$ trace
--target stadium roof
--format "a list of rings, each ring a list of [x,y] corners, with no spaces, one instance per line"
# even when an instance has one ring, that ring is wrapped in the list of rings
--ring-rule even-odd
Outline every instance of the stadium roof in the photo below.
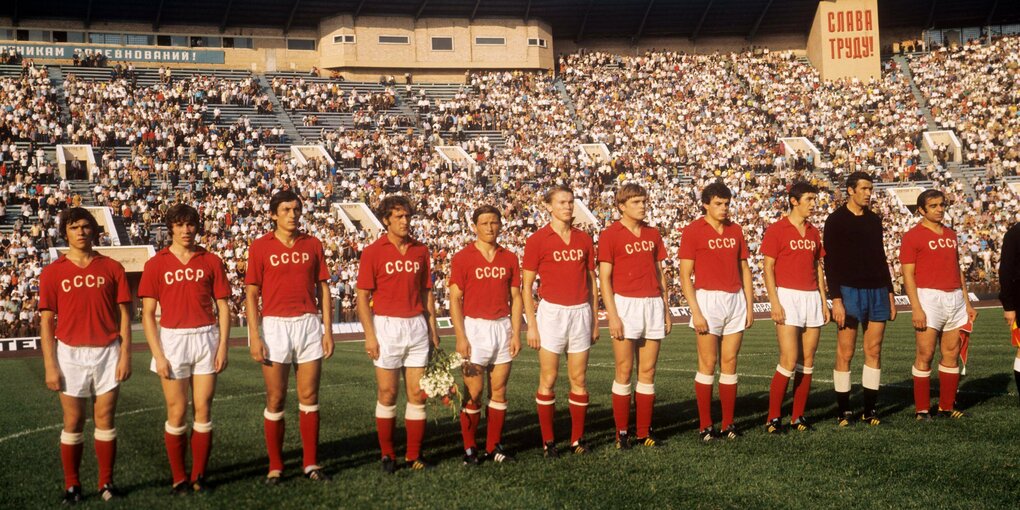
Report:
[[[0,3],[0,16],[12,18],[16,24],[27,25],[31,21],[51,19],[85,20],[86,25],[100,21],[146,22],[156,27],[169,24],[212,26],[222,30],[229,27],[269,27],[285,29],[317,28],[321,18],[344,13],[359,15],[404,15],[418,17],[514,18],[543,20],[551,25],[554,37],[574,39],[665,36],[698,38],[712,36],[733,36],[752,37],[756,35],[809,32],[816,3],[809,0],[7,0]],[[951,28],[1020,22],[1020,2],[1013,0],[879,0],[880,27]]]

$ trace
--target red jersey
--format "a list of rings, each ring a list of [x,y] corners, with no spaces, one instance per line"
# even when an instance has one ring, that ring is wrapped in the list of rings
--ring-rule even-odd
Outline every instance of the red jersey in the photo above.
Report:
[[[662,291],[657,273],[658,263],[666,258],[667,253],[659,231],[655,228],[641,224],[639,234],[636,236],[618,220],[601,232],[598,247],[598,261],[613,264],[612,277],[613,292],[622,296],[638,298],[662,296]]]
[[[324,252],[321,242],[313,236],[305,234],[299,234],[293,246],[288,248],[271,232],[251,243],[248,254],[248,265],[245,281],[246,285],[255,285],[261,288],[263,316],[284,317],[294,317],[306,314],[314,314],[319,312],[316,303],[317,284],[329,278],[329,272],[326,266]]]
[[[819,230],[809,222],[805,222],[805,233],[803,237],[788,217],[783,217],[771,225],[766,231],[763,237],[761,251],[763,255],[775,259],[775,277],[777,287],[806,291],[816,291],[819,287],[816,264],[825,254]]]
[[[222,261],[218,256],[199,247],[186,265],[184,264],[166,247],[146,262],[139,285],[138,296],[156,299],[160,303],[162,315],[159,322],[162,327],[179,329],[203,327],[217,323],[214,299],[227,299],[230,295],[230,288]]]
[[[573,306],[590,302],[591,298],[591,291],[589,287],[588,272],[594,271],[596,259],[592,239],[588,234],[571,226],[570,243],[564,243],[561,237],[552,228],[550,224],[534,232],[527,240],[524,253],[523,270],[536,272],[540,279],[539,294],[543,299],[562,306]]]
[[[373,312],[378,315],[407,318],[424,314],[425,308],[421,294],[432,286],[429,248],[414,239],[408,239],[407,251],[402,255],[395,245],[391,243],[387,235],[383,236],[365,248],[361,257],[356,285],[358,289],[372,291],[372,302]]]
[[[920,223],[903,235],[899,256],[901,264],[914,264],[916,286],[922,288],[949,291],[961,289],[960,268],[957,247],[957,236],[953,230],[943,225],[941,236]]]
[[[451,286],[456,285],[464,293],[463,306],[464,314],[468,317],[491,320],[507,317],[510,313],[510,289],[514,287],[519,288],[521,284],[521,273],[516,255],[502,247],[497,247],[492,262],[488,261],[473,242],[454,255],[452,259],[449,282]]]
[[[740,226],[731,222],[723,224],[723,233],[719,233],[702,217],[689,224],[682,232],[679,254],[679,259],[687,259],[695,261],[694,269],[695,289],[713,290],[733,293],[742,290],[742,282],[739,261],[749,258],[749,251]]]
[[[57,316],[55,337],[66,344],[72,346],[104,347],[118,339],[120,332],[119,304],[132,301],[125,271],[121,263],[97,253],[86,268],[81,268],[63,256],[44,268],[40,276],[39,299],[39,310],[52,310]]]

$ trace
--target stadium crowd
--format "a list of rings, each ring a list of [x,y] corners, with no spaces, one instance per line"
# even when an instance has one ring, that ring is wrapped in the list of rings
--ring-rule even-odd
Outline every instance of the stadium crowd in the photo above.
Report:
[[[56,119],[60,109],[44,68],[33,69],[28,77],[2,79],[0,153],[3,157],[1,208],[25,211],[13,232],[0,239],[6,252],[0,271],[0,334],[35,333],[35,299],[31,291],[56,239],[55,212],[84,202],[110,206],[123,219],[131,241],[164,246],[170,241],[161,223],[168,206],[181,201],[195,205],[205,217],[203,244],[224,259],[232,285],[232,309],[240,321],[244,316],[243,284],[248,243],[269,229],[267,196],[278,189],[296,189],[304,199],[304,227],[324,241],[339,320],[353,321],[354,283],[361,251],[371,240],[365,232],[349,233],[332,208],[335,202],[365,202],[372,208],[388,193],[404,193],[419,207],[412,232],[431,246],[440,315],[450,306],[445,287],[451,255],[473,237],[466,219],[477,205],[495,203],[505,216],[502,243],[520,256],[527,235],[547,220],[536,197],[551,184],[566,183],[594,214],[593,234],[614,220],[613,193],[618,182],[639,182],[651,191],[650,223],[659,227],[671,253],[678,247],[681,228],[700,214],[697,191],[719,178],[734,192],[732,219],[743,225],[751,250],[756,295],[764,296],[759,248],[765,228],[783,214],[787,185],[806,179],[824,188],[813,221],[818,227],[843,198],[841,175],[859,169],[872,172],[880,182],[930,178],[948,193],[953,204],[950,215],[960,232],[966,270],[973,282],[994,278],[999,238],[1014,218],[1016,197],[999,184],[1009,150],[985,161],[1004,161],[972,184],[975,196],[938,165],[922,166],[916,144],[924,122],[902,70],[886,64],[881,81],[821,83],[813,69],[786,52],[695,55],[656,51],[630,58],[591,51],[562,57],[559,78],[521,71],[474,73],[450,100],[431,99],[426,88],[407,83],[408,94],[398,100],[391,85],[382,93],[359,94],[354,84],[275,77],[271,88],[289,112],[356,112],[355,126],[321,130],[320,141],[337,164],[316,160],[301,164],[268,144],[287,142],[283,127],[259,127],[243,117],[233,125],[220,123],[217,104],[237,104],[271,111],[272,102],[253,77],[239,82],[204,76],[175,77],[138,88],[127,75],[94,84],[68,73],[63,86],[71,119],[64,125]],[[36,149],[15,146],[13,140],[35,140],[40,132],[73,143],[92,143],[100,156],[87,198],[76,194]],[[899,238],[917,219],[889,193],[878,191],[873,206],[886,222],[886,252],[894,263]],[[805,136],[819,147],[822,156],[789,152],[777,140],[784,136]],[[468,153],[469,162],[450,163],[433,150],[437,145],[458,145]],[[400,99],[419,106],[419,124],[388,111]],[[577,149],[580,143],[606,144],[608,157]],[[671,304],[680,306],[682,297],[674,274]],[[478,130],[500,131],[499,140],[472,133]],[[1016,42],[993,46],[1006,53]]]
[[[1017,175],[1020,170],[1020,80],[1020,37],[1002,37],[989,44],[973,41],[954,48],[943,47],[913,58],[910,63],[915,82],[927,98],[933,116],[940,127],[955,131],[962,145],[964,163],[988,167],[999,174]]]

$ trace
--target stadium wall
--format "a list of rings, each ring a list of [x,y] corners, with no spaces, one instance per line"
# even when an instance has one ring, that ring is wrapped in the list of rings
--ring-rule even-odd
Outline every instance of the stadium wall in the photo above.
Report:
[[[709,54],[715,52],[738,52],[753,47],[761,47],[773,50],[805,50],[807,43],[807,33],[803,34],[791,34],[773,35],[758,37],[752,42],[742,37],[707,37],[693,41],[688,38],[678,37],[644,37],[635,46],[629,38],[619,39],[598,39],[584,40],[579,42],[572,39],[555,39],[555,49],[557,53],[573,53],[581,49],[592,51],[601,51],[624,55],[638,55],[650,50],[669,50],[695,54]]]
[[[165,51],[195,51],[212,56],[215,62],[150,60],[136,61],[136,65],[165,65],[170,67],[251,69],[258,72],[275,71],[309,71],[312,67],[340,70],[350,80],[376,80],[382,74],[400,75],[411,71],[419,81],[463,81],[465,72],[470,69],[513,69],[552,70],[554,63],[551,29],[546,23],[536,20],[525,22],[518,19],[478,19],[473,22],[465,18],[359,17],[356,21],[349,14],[324,19],[317,30],[293,30],[285,36],[281,29],[228,29],[221,34],[216,27],[167,25],[154,32],[150,24],[97,22],[86,28],[82,22],[69,20],[23,21],[16,28],[20,30],[66,31],[101,33],[252,38],[252,48],[201,48],[146,46],[131,46],[132,50]],[[120,60],[113,52],[123,52],[128,46],[84,43],[52,43],[53,46],[71,46],[104,50],[111,65]],[[314,40],[316,48],[305,50],[288,49],[288,39]],[[66,58],[26,55],[43,63],[71,64],[70,51],[66,51]],[[52,44],[47,42],[15,41],[0,41],[0,45],[38,46]],[[448,38],[450,49],[433,49],[433,38]],[[405,37],[406,43],[384,43],[379,39],[386,36]],[[12,19],[0,17],[0,27],[13,27]],[[495,44],[477,44],[479,37],[502,42]],[[354,42],[344,42],[343,36],[354,36]]]

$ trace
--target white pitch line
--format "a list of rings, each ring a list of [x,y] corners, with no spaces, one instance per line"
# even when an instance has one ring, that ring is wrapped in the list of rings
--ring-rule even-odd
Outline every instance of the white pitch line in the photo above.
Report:
[[[61,429],[64,424],[55,424],[22,431],[12,434],[6,436],[0,437],[0,443],[28,435],[45,431]],[[226,401],[263,395],[265,395],[264,391],[260,392],[244,394],[231,395],[220,397],[214,397],[214,402]],[[118,413],[114,416],[119,417],[127,416],[160,410],[165,410],[165,406],[142,408],[129,411]],[[320,388],[337,387],[352,384],[350,383],[342,383],[338,384],[321,385]],[[296,392],[296,388],[289,388],[288,393]],[[91,421],[91,418],[87,418],[86,422]]]

